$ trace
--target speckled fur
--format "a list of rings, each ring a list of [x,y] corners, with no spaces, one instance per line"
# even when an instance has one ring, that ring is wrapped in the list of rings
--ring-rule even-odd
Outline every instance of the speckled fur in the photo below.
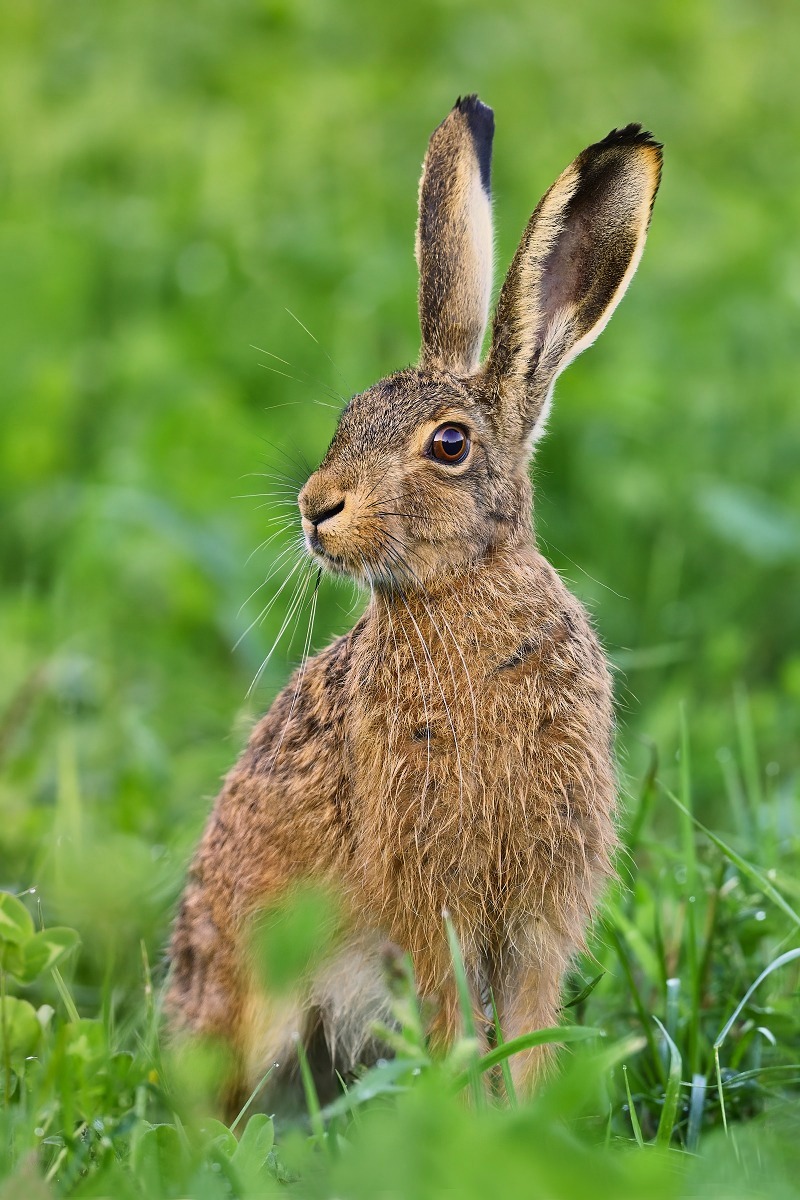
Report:
[[[320,1087],[377,1053],[370,1026],[390,1015],[380,948],[388,941],[411,952],[420,993],[431,1000],[432,1039],[445,1046],[458,1034],[459,1010],[441,917],[449,910],[461,941],[477,1012],[491,986],[506,1038],[556,1022],[561,979],[596,904],[615,844],[611,682],[603,653],[585,612],[535,547],[528,466],[557,374],[605,325],[638,264],[660,175],[660,146],[632,125],[580,154],[535,210],[501,292],[487,364],[478,366],[491,280],[491,226],[487,221],[492,115],[474,96],[460,102],[432,137],[423,172],[417,247],[423,348],[421,366],[394,374],[350,400],[325,459],[298,497],[310,553],[330,570],[360,579],[371,588],[371,602],[353,630],[302,666],[258,726],[223,787],[194,860],[175,929],[167,1008],[173,1028],[225,1039],[237,1065],[227,1104],[236,1104],[274,1059],[290,1077],[297,1034],[312,1048]],[[347,932],[334,957],[289,999],[266,996],[254,985],[246,948],[249,922],[262,907],[304,879],[330,883],[343,893]],[[439,464],[429,452],[433,431],[447,420],[469,431],[471,451],[461,466]],[[513,1060],[518,1085],[531,1087],[547,1056],[534,1050]]]

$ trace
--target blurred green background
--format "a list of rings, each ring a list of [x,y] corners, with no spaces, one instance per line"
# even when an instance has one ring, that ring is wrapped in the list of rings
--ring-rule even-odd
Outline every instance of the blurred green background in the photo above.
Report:
[[[239,609],[274,565],[278,541],[248,557],[291,510],[239,495],[285,488],[249,473],[286,473],[298,483],[323,452],[335,424],[329,391],[350,394],[417,356],[413,243],[417,179],[427,137],[460,94],[476,90],[497,112],[494,183],[499,271],[504,271],[535,201],[575,153],[617,125],[640,120],[665,143],[665,175],[642,268],[607,332],[561,379],[548,436],[536,454],[537,521],[542,547],[589,606],[618,671],[621,764],[626,781],[642,775],[650,738],[672,778],[681,701],[690,725],[697,810],[724,830],[731,791],[731,750],[748,708],[764,786],[789,809],[800,765],[800,471],[796,368],[800,311],[800,60],[795,3],[764,0],[547,5],[416,0],[395,4],[230,0],[40,3],[18,0],[0,9],[0,342],[3,370],[0,458],[0,886],[42,888],[45,904],[86,932],[82,977],[87,987],[101,969],[136,976],[141,934],[157,956],[184,865],[222,774],[301,653],[304,630],[279,648],[250,700],[246,691],[285,614],[284,595],[264,622],[234,646],[280,578]],[[325,583],[312,639],[317,648],[352,622],[353,592]]]

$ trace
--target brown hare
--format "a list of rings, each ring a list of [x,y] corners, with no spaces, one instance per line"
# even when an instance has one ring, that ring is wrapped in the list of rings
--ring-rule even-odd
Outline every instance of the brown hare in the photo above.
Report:
[[[303,665],[252,733],[248,746],[225,782],[195,857],[172,939],[167,1009],[173,1029],[221,1038],[231,1049],[237,1075],[227,1103],[236,1105],[274,1060],[277,1080],[296,1078],[296,1038],[304,1039],[321,1089],[378,1053],[371,1030],[390,1011],[381,958],[387,941],[410,953],[420,996],[429,998],[431,1041],[445,1047],[459,1032],[459,1008],[442,914],[447,909],[458,934],[477,1012],[492,992],[505,1038],[557,1023],[561,979],[599,897],[615,844],[612,688],[606,660],[585,612],[535,546],[528,461],[545,424],[556,377],[597,336],[622,298],[642,254],[661,169],[661,146],[636,124],[616,131],[584,150],[547,191],[530,219],[499,295],[488,354],[480,363],[492,287],[493,244],[490,189],[493,112],[474,96],[460,99],[430,139],[420,185],[416,253],[419,268],[420,364],[386,377],[346,404],[329,450],[298,496],[308,554],[326,569],[358,580],[371,590],[369,605],[352,630]],[[332,956],[291,1000],[265,995],[257,984],[247,948],[253,915],[305,880],[334,885],[343,896],[348,930]],[[513,1058],[512,1072],[523,1091],[532,1087],[547,1058],[534,1049]]]

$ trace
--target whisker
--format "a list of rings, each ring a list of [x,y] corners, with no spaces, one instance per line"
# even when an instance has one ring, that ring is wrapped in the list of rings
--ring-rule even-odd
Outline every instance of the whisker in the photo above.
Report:
[[[233,649],[236,650],[243,640],[252,630],[255,626],[263,621],[296,572],[306,561],[303,557],[299,557],[297,562],[273,597],[235,642]]]
[[[371,509],[371,515],[379,517],[392,517],[422,519],[427,519],[430,514],[421,512],[405,512],[386,510],[375,511]]]
[[[293,715],[302,684],[304,680],[308,661],[308,656],[316,610],[318,593],[322,576],[322,569],[318,567],[316,581],[312,595],[308,630],[305,642],[302,660],[290,708],[282,729],[280,738],[273,754],[268,779],[270,778],[275,767],[280,750]],[[313,568],[306,579],[306,589],[309,580],[313,577]]]
[[[287,360],[261,347],[251,344],[251,348],[272,358],[295,371],[299,371],[303,377],[287,373],[263,363],[257,365],[265,369],[308,387],[319,387],[331,397],[344,401],[344,397],[340,396],[331,386],[304,369],[298,367]]]
[[[374,495],[381,483],[381,479],[379,477],[375,482],[372,487],[363,498],[362,502],[369,500]]]
[[[304,379],[280,370],[268,364],[260,363],[259,367],[275,375],[285,378],[314,390],[318,388],[322,389],[326,395],[338,397],[338,393],[330,391],[322,382],[310,379]],[[303,401],[289,401],[265,406],[265,411],[270,412],[277,408],[294,405],[301,405]],[[327,407],[340,411],[341,405],[328,404]],[[323,403],[316,400],[312,397],[315,403]]]
[[[282,484],[288,487],[295,488],[299,491],[303,484],[298,482],[296,478],[282,472],[273,470],[272,472],[249,472],[239,478],[243,479],[250,478],[261,478]]]
[[[390,555],[391,559],[399,566],[402,572],[410,577],[421,591],[425,591],[423,582],[415,572],[408,562],[406,558],[395,549],[395,547],[384,545],[382,548],[383,552]],[[390,536],[384,530],[384,536]],[[397,539],[392,540],[397,541]]]
[[[581,566],[545,537],[537,529],[537,538],[545,547],[548,553],[552,550],[554,550],[591,581],[621,600],[629,600],[630,598],[616,591],[609,585],[593,576]]]
[[[316,585],[312,594],[312,601],[309,626],[301,654],[302,670],[304,674],[306,659],[308,654],[308,650],[316,605],[316,597],[319,586],[319,576]],[[298,608],[294,621],[287,648],[287,654],[291,652],[295,636],[299,627],[302,608]],[[321,568],[318,568],[318,572],[321,572]]]
[[[245,562],[245,566],[249,565],[254,556],[269,545],[273,541],[284,533],[288,533],[290,530],[286,523],[286,518],[282,517],[277,517],[264,523],[270,525],[281,521],[281,527],[273,532],[252,551],[248,556]]]
[[[256,587],[242,604],[237,613],[237,617],[247,605],[271,580],[282,567],[285,559],[293,552],[297,550],[296,544],[292,543],[281,551],[278,556],[274,559],[270,571],[263,581]]]
[[[243,499],[268,498],[293,495],[296,500],[296,494],[286,489],[275,491],[258,493],[242,494],[233,495],[232,499]]]
[[[299,468],[299,470],[307,475],[312,474],[312,468],[304,458],[301,452],[297,452],[301,454],[300,460],[291,455],[283,448],[270,441],[262,435],[259,435],[259,439],[278,453],[282,454],[295,468]]]
[[[297,513],[297,507],[296,500],[291,501],[287,500],[273,499],[268,499],[263,503],[255,507],[255,511],[260,511],[267,508],[287,508]]]
[[[341,380],[345,388],[348,392],[352,390],[339,368],[318,340],[302,321],[286,306],[285,310],[291,318],[292,317],[321,350]],[[344,396],[339,396],[343,403],[346,402]]]
[[[309,582],[312,576],[310,571],[302,581],[302,585],[296,589],[293,600],[276,637],[268,653],[259,668],[248,690],[247,695],[249,697],[257,685],[260,678],[269,662],[298,606],[302,605]]]

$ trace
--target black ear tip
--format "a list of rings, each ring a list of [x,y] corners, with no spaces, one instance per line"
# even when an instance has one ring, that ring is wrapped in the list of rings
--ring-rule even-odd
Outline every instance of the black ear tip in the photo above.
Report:
[[[488,125],[494,131],[494,114],[492,109],[481,101],[476,92],[463,97],[458,97],[454,105],[454,110],[466,115],[472,127],[476,124]]]
[[[613,130],[597,145],[602,147],[619,146],[647,146],[660,152],[664,145],[655,139],[652,133],[642,128],[640,123],[631,123],[622,128]]]
[[[466,113],[482,108],[487,108],[481,101],[476,93],[472,93],[465,96],[459,96],[456,101],[454,107],[460,111]]]
[[[491,189],[491,158],[494,129],[494,111],[482,102],[475,93],[462,97],[458,97],[452,112],[458,112],[464,116],[472,138],[478,162],[483,189],[489,196]]]

